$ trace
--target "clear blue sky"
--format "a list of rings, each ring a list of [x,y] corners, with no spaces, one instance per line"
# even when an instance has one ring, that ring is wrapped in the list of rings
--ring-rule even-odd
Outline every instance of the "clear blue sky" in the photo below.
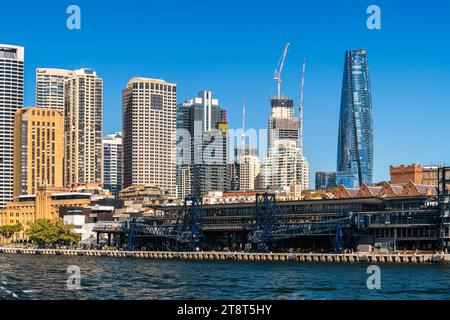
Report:
[[[346,49],[367,48],[373,96],[375,155],[374,180],[388,179],[388,165],[417,162],[426,163],[450,163],[449,128],[450,107],[450,38],[449,34],[450,4],[445,0],[414,1],[398,0],[347,0],[245,1],[241,0],[141,1],[58,1],[2,2],[0,14],[0,43],[25,45],[25,105],[34,105],[35,67],[77,68],[86,67],[93,68],[104,81],[104,134],[119,130],[121,126],[121,91],[132,76],[159,77],[178,84],[178,98],[180,102],[193,96],[202,89],[212,90],[223,106],[227,108],[231,127],[240,127],[242,101],[247,100],[247,127],[266,128],[269,111],[268,98],[277,90],[272,74],[287,40],[291,43],[283,76],[283,92],[297,100],[302,58],[308,58],[304,120],[305,153],[311,164],[312,173],[319,170],[335,170],[339,109],[344,53]],[[374,31],[366,29],[366,8],[373,3],[382,8],[382,30]],[[66,28],[66,9],[72,3],[81,7],[82,20],[81,31],[71,31]],[[447,139],[439,145],[438,138]]]

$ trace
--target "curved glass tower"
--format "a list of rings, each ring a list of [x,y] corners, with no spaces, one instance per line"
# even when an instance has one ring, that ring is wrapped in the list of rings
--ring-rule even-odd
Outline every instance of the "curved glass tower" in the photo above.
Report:
[[[368,184],[372,183],[373,173],[373,128],[371,91],[369,77],[369,70],[367,60],[367,52],[365,49],[346,51],[340,112],[337,161],[337,169],[338,173],[349,175],[354,175],[357,184]]]

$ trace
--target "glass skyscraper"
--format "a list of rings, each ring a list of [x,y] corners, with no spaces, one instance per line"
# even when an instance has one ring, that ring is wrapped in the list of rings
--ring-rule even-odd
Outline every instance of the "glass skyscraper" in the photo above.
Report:
[[[369,71],[367,59],[367,51],[363,49],[346,52],[341,100],[338,143],[337,160],[337,172],[344,173],[350,175],[354,175],[356,181],[359,185],[372,183],[373,173],[373,128],[371,91],[369,77]]]

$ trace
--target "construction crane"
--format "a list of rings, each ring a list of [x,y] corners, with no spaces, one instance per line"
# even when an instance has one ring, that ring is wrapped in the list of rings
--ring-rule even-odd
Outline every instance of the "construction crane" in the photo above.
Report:
[[[242,135],[241,139],[242,139],[241,143],[242,145],[241,147],[245,155],[245,119],[246,105],[246,101],[244,101],[242,115]]]
[[[278,99],[282,98],[281,97],[281,75],[283,68],[285,60],[287,53],[288,48],[290,44],[288,43],[286,43],[283,54],[279,61],[276,70],[275,68],[275,73],[274,78],[277,82],[278,90]]]
[[[299,109],[300,130],[299,133],[299,147],[303,155],[303,109],[304,89],[305,78],[306,64],[306,59],[305,59],[303,64],[302,73],[301,86],[300,90]]]

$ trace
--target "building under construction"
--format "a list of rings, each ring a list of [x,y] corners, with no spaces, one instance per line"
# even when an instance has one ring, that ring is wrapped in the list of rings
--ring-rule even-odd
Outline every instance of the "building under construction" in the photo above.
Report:
[[[282,56],[275,72],[275,78],[278,88],[278,95],[270,100],[271,108],[271,114],[268,121],[268,152],[261,169],[261,185],[262,189],[279,190],[294,189],[300,195],[302,191],[309,188],[309,165],[303,153],[302,126],[304,81],[305,75],[305,62],[303,68],[301,87],[301,93],[299,103],[299,113],[297,117],[293,100],[283,96],[281,93],[281,76],[289,44],[287,42]]]

